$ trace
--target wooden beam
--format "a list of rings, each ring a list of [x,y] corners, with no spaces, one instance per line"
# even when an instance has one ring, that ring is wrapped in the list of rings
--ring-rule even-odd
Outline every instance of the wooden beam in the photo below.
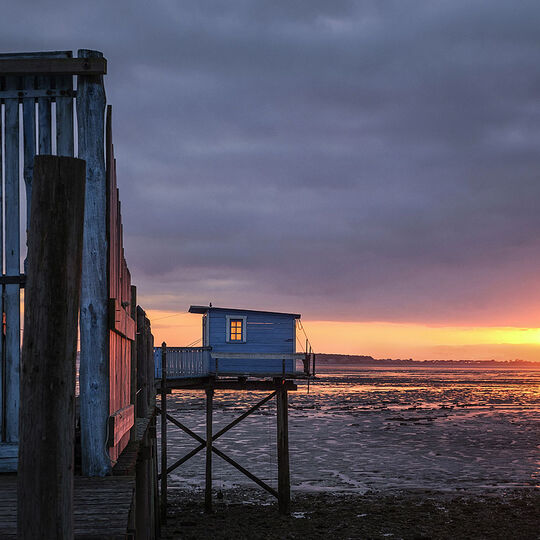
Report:
[[[109,328],[124,337],[132,341],[135,341],[136,331],[136,323],[129,312],[122,305],[121,301],[117,298],[109,298]]]
[[[280,388],[277,393],[276,397],[277,405],[277,442],[278,464],[278,500],[279,512],[284,515],[290,515],[290,478],[289,457],[288,434],[288,397],[286,389]]]
[[[0,76],[13,75],[32,75],[36,74],[45,75],[105,75],[107,72],[107,62],[105,58],[87,57],[89,58],[0,58]]]
[[[284,380],[282,384],[278,384],[272,381],[258,380],[248,381],[242,381],[226,379],[214,379],[213,386],[216,391],[221,390],[235,390],[258,391],[271,391],[276,390],[279,386],[283,386],[289,391],[297,391],[297,385],[291,380]],[[185,388],[195,390],[205,390],[208,385],[209,378],[188,379],[174,380],[168,379],[167,384],[168,390]]]
[[[212,425],[213,399],[214,391],[211,387],[206,389],[206,462],[205,485],[205,512],[212,512],[212,434]]]
[[[213,446],[212,451],[217,455],[223,459],[234,467],[241,472],[250,479],[268,492],[278,498],[278,493],[274,489],[269,486],[263,481],[258,478],[231,458]]]
[[[18,480],[18,539],[73,538],[73,486],[75,410],[75,371],[82,256],[86,163],[82,160],[66,157],[36,156],[35,160],[30,227],[28,235],[28,279],[25,298],[28,307],[25,311],[21,382],[20,438]]]
[[[301,359],[306,355],[303,353],[292,353],[288,354],[284,353],[261,353],[225,352],[210,352],[211,358],[214,359],[243,359],[266,360],[294,360]]]
[[[131,429],[134,424],[135,419],[134,410],[134,405],[131,404],[117,411],[109,417],[109,430],[108,428],[109,435],[108,446],[113,447],[117,445],[125,434]]]
[[[212,440],[215,440],[231,429],[245,418],[250,415],[257,410],[275,396],[277,392],[272,392],[271,394],[256,404],[247,411],[237,418],[230,423],[214,435],[212,436]]]
[[[0,473],[5,472],[17,472],[18,458],[18,443],[0,443]]]

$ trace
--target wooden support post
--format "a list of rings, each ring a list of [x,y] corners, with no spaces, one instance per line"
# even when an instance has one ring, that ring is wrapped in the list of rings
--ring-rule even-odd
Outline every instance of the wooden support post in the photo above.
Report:
[[[205,487],[205,512],[212,512],[212,429],[213,400],[214,390],[211,386],[206,389],[206,464]]]
[[[279,513],[286,515],[290,515],[290,478],[289,459],[288,436],[288,394],[286,389],[282,386],[278,389],[276,398],[277,406],[277,443],[278,465],[278,497]]]
[[[137,360],[137,399],[136,408],[138,417],[145,418],[148,416],[147,381],[146,376],[147,370],[146,366],[147,362],[147,351],[146,320],[145,313],[140,306],[137,306],[137,331],[136,338]]]
[[[162,342],[161,353],[162,358],[161,365],[162,376],[161,379],[161,469],[162,473],[161,478],[161,519],[162,523],[166,523],[167,519],[167,347],[165,342]]]
[[[17,482],[18,486],[18,538],[25,539],[58,538],[73,538],[73,494],[75,395],[75,370],[81,274],[86,163],[81,160],[67,157],[35,156],[31,218],[28,239],[28,276],[25,294],[26,304],[22,360],[19,463]]]
[[[136,341],[137,337],[135,334],[135,340],[130,343],[131,362],[130,385],[130,401],[134,406],[134,416],[135,420],[132,429],[131,427],[130,440],[135,442],[137,438],[137,424],[136,420],[138,416],[137,405],[137,346]],[[137,322],[137,291],[136,286],[131,285],[131,298],[130,313],[132,318]]]
[[[80,360],[80,408],[82,463],[82,473],[87,476],[104,476],[111,472],[111,461],[106,451],[107,439],[107,425],[109,414],[109,334],[108,321],[109,297],[107,263],[107,223],[106,216],[107,198],[106,175],[104,155],[104,132],[105,94],[102,75],[80,75],[77,84],[77,113],[79,156],[86,160],[87,172],[86,198],[84,215],[85,225],[84,229],[80,324],[81,351]],[[79,57],[89,59],[102,58],[102,53],[95,51],[79,50]]]

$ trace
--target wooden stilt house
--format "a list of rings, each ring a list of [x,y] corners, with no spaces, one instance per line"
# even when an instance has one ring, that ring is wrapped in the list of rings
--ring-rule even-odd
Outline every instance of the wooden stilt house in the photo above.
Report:
[[[168,379],[205,376],[222,377],[244,377],[259,378],[278,377],[290,379],[309,377],[313,370],[312,357],[307,349],[303,352],[297,352],[297,343],[302,343],[297,335],[297,328],[300,314],[255,310],[192,305],[188,312],[202,315],[202,347],[167,347]],[[161,350],[156,348],[156,377],[161,379]]]

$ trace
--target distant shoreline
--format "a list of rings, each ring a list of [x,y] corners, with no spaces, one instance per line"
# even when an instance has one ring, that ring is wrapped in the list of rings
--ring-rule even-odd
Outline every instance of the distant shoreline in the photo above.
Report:
[[[473,367],[496,368],[533,368],[540,369],[540,362],[527,361],[518,359],[505,361],[487,360],[415,360],[411,358],[407,359],[376,359],[371,356],[361,355],[349,355],[320,353],[316,355],[316,361],[317,365],[326,365],[335,364],[353,366],[378,367],[441,367],[454,368]]]

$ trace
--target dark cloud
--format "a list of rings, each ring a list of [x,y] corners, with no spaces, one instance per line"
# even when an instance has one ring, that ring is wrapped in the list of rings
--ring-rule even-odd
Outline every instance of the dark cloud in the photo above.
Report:
[[[154,308],[183,309],[192,301],[301,311],[307,318],[540,325],[540,311],[533,300],[539,291],[537,269],[540,265],[540,99],[540,4],[535,1],[304,1],[232,2],[192,1],[45,3],[9,1],[0,25],[0,48],[5,51],[88,47],[102,50],[109,60],[108,97],[114,108],[115,143],[125,225],[126,253],[142,298]]]

